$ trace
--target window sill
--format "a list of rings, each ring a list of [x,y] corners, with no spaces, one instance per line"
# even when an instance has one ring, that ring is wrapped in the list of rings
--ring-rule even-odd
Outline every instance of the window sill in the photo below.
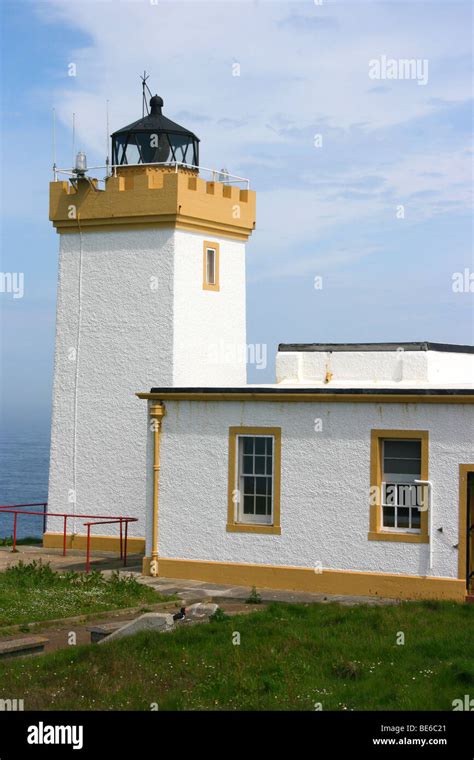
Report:
[[[226,528],[226,532],[240,532],[253,533],[274,534],[281,535],[281,526],[258,524],[230,523],[227,523]]]
[[[367,540],[396,542],[417,543],[429,543],[429,536],[423,534],[407,533],[399,532],[369,531]]]

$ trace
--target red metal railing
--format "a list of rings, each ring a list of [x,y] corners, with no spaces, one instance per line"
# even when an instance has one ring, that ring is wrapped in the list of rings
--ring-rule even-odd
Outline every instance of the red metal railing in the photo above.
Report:
[[[91,526],[96,525],[119,523],[120,529],[120,557],[123,561],[125,567],[127,560],[128,538],[128,527],[129,523],[138,521],[138,518],[122,516],[115,516],[91,514],[57,513],[46,512],[47,503],[35,503],[31,504],[0,505],[0,512],[14,515],[12,552],[16,552],[17,534],[17,516],[26,514],[43,516],[43,532],[45,532],[46,524],[46,514],[50,517],[63,517],[63,556],[67,555],[67,522],[69,518],[76,518],[80,519],[89,518],[93,518],[93,521],[82,523],[87,529],[86,564],[86,571],[89,572],[90,566],[90,554]],[[43,511],[40,512],[21,509],[28,506],[43,506]],[[123,527],[125,524],[125,534]]]
[[[31,503],[19,504],[11,505],[11,508],[23,507],[30,507],[39,506],[43,507],[42,516],[43,514],[43,533],[47,532],[46,531],[46,523],[47,513],[46,509],[47,505],[47,502],[43,502],[39,503]],[[9,506],[0,505],[0,509],[5,509],[5,510],[10,508]]]

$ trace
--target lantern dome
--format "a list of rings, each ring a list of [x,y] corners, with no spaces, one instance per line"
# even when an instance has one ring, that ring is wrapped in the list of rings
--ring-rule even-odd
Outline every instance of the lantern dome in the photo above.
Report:
[[[162,164],[182,163],[197,167],[199,163],[199,139],[195,134],[169,119],[162,114],[163,99],[155,94],[149,101],[150,108],[149,113],[137,121],[112,133],[112,160],[115,165],[149,164],[153,163]]]

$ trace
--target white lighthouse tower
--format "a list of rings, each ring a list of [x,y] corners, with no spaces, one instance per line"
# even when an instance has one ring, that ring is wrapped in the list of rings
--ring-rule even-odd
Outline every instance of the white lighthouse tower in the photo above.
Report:
[[[112,169],[101,190],[97,180],[88,177],[83,155],[70,179],[50,183],[50,219],[60,235],[59,272],[48,508],[51,513],[125,515],[139,518],[131,533],[131,550],[144,549],[146,488],[145,483],[146,410],[134,393],[150,386],[239,386],[247,382],[242,350],[246,343],[245,284],[245,244],[255,225],[255,193],[233,182],[229,175],[200,176],[197,136],[162,115],[163,100],[154,95],[148,115],[112,135]],[[116,525],[94,531],[93,547],[115,549],[118,545]],[[62,519],[50,517],[44,543],[50,547],[62,545]],[[84,546],[83,518],[68,521],[68,543],[80,549]]]

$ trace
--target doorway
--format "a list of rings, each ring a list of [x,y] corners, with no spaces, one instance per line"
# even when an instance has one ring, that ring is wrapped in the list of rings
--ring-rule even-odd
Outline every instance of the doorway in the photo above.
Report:
[[[466,582],[466,590],[468,595],[474,595],[474,465],[460,465],[460,530],[459,553],[459,578],[465,578]]]

